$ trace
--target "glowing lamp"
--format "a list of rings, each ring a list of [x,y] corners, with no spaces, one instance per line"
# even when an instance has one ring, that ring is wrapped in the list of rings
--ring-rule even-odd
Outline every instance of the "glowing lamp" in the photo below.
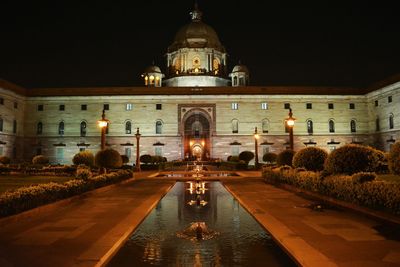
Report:
[[[289,127],[293,127],[295,123],[294,119],[291,118],[287,120],[287,124]]]

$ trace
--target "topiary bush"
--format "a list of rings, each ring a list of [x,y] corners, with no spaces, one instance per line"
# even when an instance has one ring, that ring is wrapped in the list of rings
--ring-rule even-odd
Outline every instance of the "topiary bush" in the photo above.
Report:
[[[263,161],[265,162],[272,163],[276,162],[277,158],[278,155],[276,153],[268,152],[264,154],[263,157]]]
[[[93,167],[95,161],[93,153],[89,151],[82,151],[76,154],[75,154],[72,160],[73,164],[76,165],[83,165],[81,164],[91,167]]]
[[[379,159],[378,152],[374,149],[370,147],[354,144],[350,144],[341,147],[331,152],[328,157],[325,163],[325,170],[329,173],[333,174],[337,174],[342,173],[350,175],[359,172],[374,172],[377,168],[379,164]]]
[[[147,164],[151,164],[152,162],[152,156],[148,154],[143,154],[145,155],[141,155],[140,158],[140,162]]]
[[[159,164],[163,162],[163,157],[161,156],[153,155],[155,156],[151,156],[152,160],[152,163],[155,164]]]
[[[232,162],[239,162],[240,161],[239,156],[229,156],[227,159],[227,161]]]
[[[292,166],[292,161],[295,154],[296,153],[292,150],[288,150],[290,149],[286,150],[285,150],[279,153],[277,157],[277,165],[280,166],[286,165],[291,166]]]
[[[125,155],[121,155],[121,159],[123,164],[125,164],[129,163],[129,157]]]
[[[395,142],[397,143],[393,144],[389,153],[388,160],[388,164],[390,172],[394,174],[400,175],[400,142]]]
[[[254,157],[254,153],[250,151],[242,151],[239,155],[239,160],[242,160],[246,162],[247,165]]]
[[[95,160],[95,165],[102,168],[120,168],[122,165],[122,160],[120,155],[116,150],[108,148],[100,151],[96,153]]]
[[[10,162],[10,158],[6,156],[0,156],[0,163],[3,164],[9,164]]]
[[[295,154],[293,158],[293,167],[297,168],[302,167],[308,170],[313,171],[319,171],[323,170],[324,166],[324,163],[328,155],[328,153],[324,150],[320,148],[314,147],[307,147],[302,149]]]
[[[354,184],[355,183],[360,183],[369,182],[374,180],[378,177],[377,176],[374,172],[359,172],[352,175],[351,178]]]
[[[45,156],[41,155],[36,155],[38,156],[33,157],[32,162],[33,164],[44,165],[49,163],[49,158]]]

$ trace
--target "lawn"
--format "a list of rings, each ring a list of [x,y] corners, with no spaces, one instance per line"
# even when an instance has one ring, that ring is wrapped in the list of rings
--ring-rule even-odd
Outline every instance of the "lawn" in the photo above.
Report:
[[[400,183],[400,177],[399,175],[389,174],[382,174],[378,175],[377,181],[378,180],[380,180],[389,182]]]
[[[39,176],[19,175],[1,175],[0,178],[0,194],[1,194],[8,190],[13,190],[22,187],[31,185],[35,185],[43,183],[51,183],[49,182],[63,183],[71,179],[74,179],[74,177],[68,176]]]

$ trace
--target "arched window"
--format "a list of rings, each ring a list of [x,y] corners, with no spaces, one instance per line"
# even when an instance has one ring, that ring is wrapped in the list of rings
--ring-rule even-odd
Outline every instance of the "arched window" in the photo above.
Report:
[[[377,133],[379,130],[380,132],[380,122],[379,117],[376,117],[375,124]]]
[[[62,135],[60,136],[64,135],[64,128],[65,126],[63,121],[61,121],[58,126],[58,131],[59,135]]]
[[[394,115],[392,114],[390,114],[389,119],[389,129],[393,129],[394,127]]]
[[[310,135],[314,134],[313,133],[313,121],[310,119],[306,121],[307,129],[307,133]]]
[[[4,131],[3,130],[3,120],[4,119],[0,118],[0,132]]]
[[[43,131],[43,126],[42,122],[38,122],[37,124],[37,128],[36,131],[38,135],[41,135]]]
[[[161,121],[156,121],[156,134],[162,134],[162,131],[163,125]]]
[[[328,122],[329,126],[329,131],[330,133],[334,133],[335,131],[335,124],[333,120],[329,120],[329,124]]]
[[[125,126],[125,133],[127,134],[131,134],[132,130],[131,132],[132,126],[132,125],[130,121],[126,121]]]
[[[269,129],[269,123],[268,119],[263,119],[262,122],[262,132],[264,133],[268,133]]]
[[[85,135],[86,137],[87,131],[87,125],[85,121],[82,121],[80,124],[80,136],[84,137]]]
[[[239,121],[237,119],[233,119],[232,122],[232,133],[238,133]]]
[[[352,133],[355,133],[357,131],[356,126],[356,121],[355,120],[351,120],[350,125],[350,129]]]

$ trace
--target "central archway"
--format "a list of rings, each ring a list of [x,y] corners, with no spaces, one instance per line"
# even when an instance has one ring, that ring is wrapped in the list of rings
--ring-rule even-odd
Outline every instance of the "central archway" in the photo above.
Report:
[[[188,112],[183,121],[183,132],[184,156],[186,159],[199,160],[208,160],[210,157],[210,122],[208,117],[205,113],[200,110],[193,110],[190,112]]]

